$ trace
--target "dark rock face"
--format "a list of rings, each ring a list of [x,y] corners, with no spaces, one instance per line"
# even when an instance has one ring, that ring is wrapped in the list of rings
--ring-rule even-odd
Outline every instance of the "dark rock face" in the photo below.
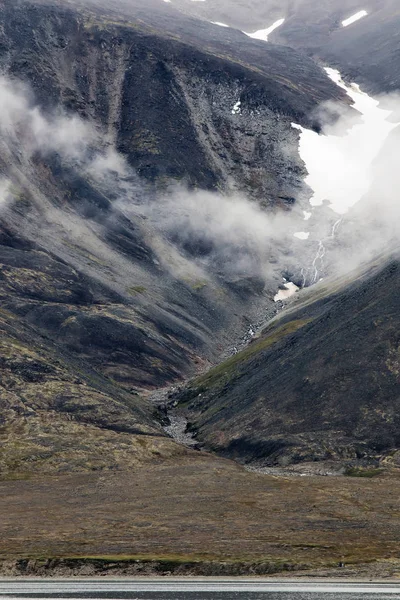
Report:
[[[394,260],[384,268],[346,287],[332,292],[321,283],[316,289],[324,297],[310,304],[309,300],[274,323],[245,351],[194,382],[181,398],[187,405],[189,418],[198,432],[198,439],[214,450],[241,460],[269,465],[293,463],[310,460],[377,460],[399,446],[399,347],[400,342],[398,325],[399,305],[399,262]]]
[[[150,181],[172,178],[206,189],[238,189],[279,204],[279,197],[292,197],[298,194],[303,168],[295,153],[290,158],[282,152],[283,145],[296,146],[297,135],[289,126],[288,119],[309,125],[313,108],[326,99],[343,99],[344,95],[311,60],[288,48],[268,46],[237,31],[218,29],[209,24],[185,18],[178,13],[170,20],[162,12],[139,9],[141,3],[129,5],[130,24],[118,23],[98,4],[92,6],[93,14],[85,15],[66,9],[29,2],[5,2],[0,14],[3,21],[3,49],[0,60],[11,74],[29,82],[41,104],[48,107],[61,105],[101,124],[138,173]],[[239,99],[242,103],[240,115],[232,115],[232,109]],[[162,35],[154,32],[154,27],[162,28]]]

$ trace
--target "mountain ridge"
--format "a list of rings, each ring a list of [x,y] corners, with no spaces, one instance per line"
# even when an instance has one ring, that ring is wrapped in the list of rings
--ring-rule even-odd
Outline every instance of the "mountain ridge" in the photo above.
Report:
[[[396,408],[399,401],[397,359],[399,339],[397,334],[399,263],[394,259],[385,266],[375,267],[375,271],[349,284],[321,283],[308,292],[308,302],[299,296],[298,303],[276,320],[244,351],[193,382],[180,396],[192,430],[205,447],[226,456],[262,466],[295,464],[306,461],[337,461],[339,465],[376,464],[398,453],[400,441],[397,436]]]

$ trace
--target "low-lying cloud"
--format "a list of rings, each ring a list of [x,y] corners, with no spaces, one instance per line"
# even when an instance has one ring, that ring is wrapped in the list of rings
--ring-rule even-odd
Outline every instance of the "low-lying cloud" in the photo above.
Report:
[[[61,110],[46,114],[36,104],[28,87],[5,76],[0,76],[0,133],[3,144],[7,144],[16,157],[22,154],[29,162],[38,152],[43,158],[55,152],[68,165],[95,182],[113,200],[116,211],[121,211],[134,222],[145,223],[148,230],[154,231],[154,248],[165,248],[167,243],[184,257],[186,262],[211,274],[229,278],[256,276],[276,279],[281,274],[292,277],[297,285],[314,283],[320,278],[356,267],[383,251],[397,247],[400,230],[400,204],[397,196],[400,180],[397,158],[400,141],[400,129],[387,120],[390,114],[400,114],[400,99],[394,96],[383,98],[387,112],[384,117],[379,112],[366,123],[367,114],[350,123],[348,112],[341,114],[339,106],[321,107],[320,117],[324,136],[305,131],[301,135],[300,150],[311,172],[306,182],[314,189],[313,209],[299,200],[301,205],[290,212],[267,213],[255,202],[241,195],[230,196],[202,191],[190,191],[174,184],[163,194],[145,194],[138,178],[123,156],[117,152],[100,129],[76,115],[70,115]],[[6,173],[0,183],[0,206],[9,202],[11,185]],[[361,95],[358,100],[373,109],[373,100]],[[302,208],[306,212],[307,220],[303,220]],[[336,122],[332,124],[332,114],[336,114]],[[156,245],[156,237],[165,241]],[[343,205],[350,211],[339,210]]]
[[[3,137],[5,136],[8,142],[23,145],[24,151],[30,154],[39,151],[44,154],[54,151],[61,153],[67,158],[82,159],[87,151],[88,146],[96,140],[95,130],[77,116],[67,116],[61,112],[45,116],[39,107],[35,105],[33,96],[28,87],[20,82],[11,80],[4,76],[0,76],[0,130]]]
[[[355,109],[361,114],[349,118],[349,111],[341,111],[340,106],[331,104],[321,107],[319,114],[323,135],[319,136],[313,132],[303,130],[300,143],[300,151],[309,171],[306,181],[314,192],[311,202],[313,206],[310,222],[310,242],[326,244],[325,255],[319,263],[320,271],[326,274],[340,274],[371,260],[379,253],[394,251],[399,247],[400,232],[398,186],[400,176],[396,165],[400,144],[400,98],[397,94],[386,95],[375,99],[362,92],[357,85],[345,85],[337,71],[327,69],[329,76],[351,96]],[[336,121],[332,121],[331,114],[336,114]]]
[[[189,191],[181,187],[173,186],[168,193],[143,207],[142,212],[163,235],[188,255],[214,272],[234,277],[243,277],[256,275],[266,277],[276,270],[276,264],[279,256],[283,259],[292,245],[293,237],[299,219],[298,215],[281,212],[273,214],[265,212],[255,201],[251,201],[239,195],[226,197],[220,194],[203,191]]]
[[[96,129],[94,125],[84,120],[77,115],[68,114],[61,109],[45,114],[41,108],[37,105],[30,89],[26,84],[9,78],[3,75],[0,79],[0,132],[4,141],[19,153],[23,152],[25,156],[32,157],[36,152],[44,156],[54,153],[59,154],[65,162],[73,163],[80,168],[97,177],[105,177],[110,171],[122,176],[126,174],[127,166],[124,158],[111,147],[102,143],[102,132]]]

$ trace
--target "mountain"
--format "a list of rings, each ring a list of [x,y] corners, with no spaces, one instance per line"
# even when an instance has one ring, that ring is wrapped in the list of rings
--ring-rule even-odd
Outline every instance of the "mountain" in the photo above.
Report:
[[[194,212],[207,201],[211,211],[223,199],[216,191],[232,194],[247,193],[277,211],[288,211],[299,194],[306,194],[303,164],[297,152],[298,132],[290,126],[293,119],[311,127],[310,112],[322,101],[331,98],[349,103],[344,94],[315,63],[291,49],[278,46],[267,48],[237,31],[223,31],[210,24],[195,20],[155,1],[150,10],[140,2],[110,4],[5,0],[0,6],[1,132],[0,158],[2,206],[0,217],[1,298],[4,347],[2,362],[4,473],[41,469],[87,469],[102,443],[121,445],[113,433],[166,437],[146,398],[148,392],[180,380],[215,362],[247,333],[250,324],[266,311],[274,312],[272,297],[280,276],[276,253],[271,253],[268,273],[263,272],[258,249],[242,250],[243,237],[219,243],[218,232],[206,238],[173,215],[180,203],[184,215],[191,197]],[[76,464],[68,436],[78,439],[87,430],[86,448]],[[115,465],[115,457],[102,451],[101,465]],[[23,450],[16,452],[12,432],[18,429]],[[243,253],[244,269],[233,268],[237,251]],[[240,98],[240,114],[232,109]]]
[[[399,22],[398,3],[394,0],[366,0],[361,3],[357,0],[322,0],[316,4],[311,0],[282,1],[274,0],[236,0],[197,2],[189,0],[175,0],[174,5],[187,12],[209,21],[223,23],[237,29],[251,33],[260,30],[265,30],[283,17],[286,21],[269,35],[269,41],[302,50],[308,55],[333,67],[338,68],[349,81],[357,81],[367,91],[375,94],[390,93],[399,89],[400,82],[398,73],[392,67],[398,56],[398,38]],[[347,27],[342,27],[342,21],[362,10],[368,11],[368,16]]]
[[[384,268],[376,266],[373,273],[364,274],[352,282],[321,283],[298,297],[295,305],[274,320],[248,348],[194,381],[182,396],[192,428],[206,448],[246,462],[255,462],[261,465],[286,465],[303,461],[338,461],[342,465],[378,464],[383,460],[394,460],[399,453],[400,440],[398,436],[399,380],[399,341],[398,332],[399,262],[393,258]]]
[[[340,7],[334,1],[321,3],[316,10],[311,2],[299,6],[296,13],[290,16],[281,29],[271,34],[271,40],[305,50],[308,55],[316,57],[329,65],[338,67],[348,80],[358,82],[367,91],[374,94],[390,93],[398,90],[400,85],[399,75],[391,67],[398,55],[398,39],[399,19],[398,4],[393,0],[372,0],[361,5],[357,3],[343,3]],[[342,27],[342,21],[358,12],[362,8],[369,14],[350,26]]]
[[[0,473],[2,528],[0,570],[2,574],[266,574],[313,569],[320,573],[343,561],[356,565],[351,574],[371,573],[373,560],[382,576],[398,569],[397,301],[398,258],[382,256],[364,272],[330,280],[298,293],[291,308],[273,301],[284,276],[302,285],[301,267],[314,259],[314,239],[309,245],[292,234],[302,230],[311,192],[304,180],[308,172],[299,153],[300,127],[321,132],[320,105],[332,101],[342,116],[356,115],[348,95],[327,76],[319,61],[336,34],[331,20],[346,16],[325,3],[328,34],[320,8],[312,13],[311,4],[287,2],[292,18],[279,33],[289,36],[268,44],[245,35],[263,18],[279,18],[280,3],[225,3],[147,0],[0,0]],[[186,415],[200,445],[189,448],[169,437],[162,425],[176,416],[184,429]],[[320,41],[312,48],[288,31],[304,28],[296,19],[313,16]],[[313,231],[332,228],[330,208],[315,209]],[[314,460],[306,479],[289,475],[285,465]],[[324,460],[350,477],[320,477],[315,474]],[[344,247],[360,233],[350,222],[339,228]],[[272,475],[246,470],[239,462],[272,468]],[[231,29],[208,22],[228,18]],[[258,329],[265,330],[249,344]]]

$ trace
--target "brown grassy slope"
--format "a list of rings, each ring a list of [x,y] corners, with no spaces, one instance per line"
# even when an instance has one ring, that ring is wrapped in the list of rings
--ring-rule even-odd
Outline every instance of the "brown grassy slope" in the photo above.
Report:
[[[83,474],[14,481],[3,481],[0,485],[0,558],[90,556],[163,558],[174,557],[179,561],[198,559],[286,562],[314,567],[335,564],[343,558],[347,563],[397,557],[400,539],[399,477],[395,474],[369,479],[342,477],[305,477],[279,478],[247,472],[235,463],[196,452],[188,452],[175,460],[153,461],[144,468],[135,467],[125,472]]]
[[[107,469],[127,469],[152,459],[156,456],[170,457],[184,453],[185,449],[178,446],[163,435],[161,428],[151,417],[152,408],[140,397],[128,393],[113,382],[93,370],[83,361],[76,361],[60,347],[56,349],[48,339],[42,338],[8,311],[0,309],[0,479],[69,472],[82,472]]]

